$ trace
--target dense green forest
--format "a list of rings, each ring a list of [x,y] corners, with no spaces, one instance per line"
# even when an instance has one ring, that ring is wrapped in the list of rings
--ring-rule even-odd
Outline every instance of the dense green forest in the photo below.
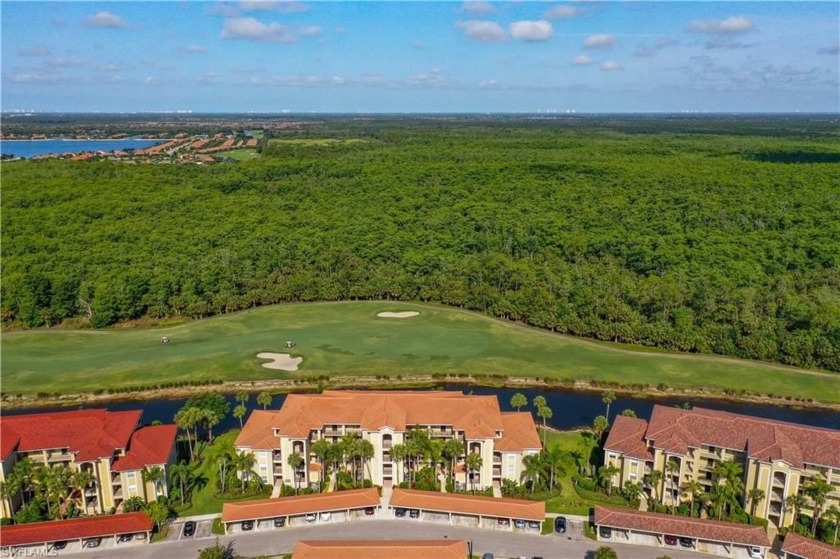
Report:
[[[388,299],[438,301],[568,334],[694,352],[707,352],[840,371],[840,138],[828,120],[682,120],[515,119],[335,119],[274,136],[254,161],[208,167],[118,164],[103,162],[22,161],[2,165],[3,323],[35,327],[67,321],[99,327],[140,317],[205,316],[276,302],[352,299]],[[353,138],[354,142],[283,142],[283,138]]]

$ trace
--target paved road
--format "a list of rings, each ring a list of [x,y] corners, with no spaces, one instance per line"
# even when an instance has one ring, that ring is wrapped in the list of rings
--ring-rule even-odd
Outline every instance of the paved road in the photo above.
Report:
[[[578,540],[555,535],[540,536],[515,534],[501,531],[462,527],[407,520],[364,520],[360,521],[280,529],[269,529],[219,538],[224,543],[233,541],[234,551],[240,556],[253,557],[263,554],[270,556],[291,552],[296,541],[307,539],[464,539],[473,541],[475,555],[491,552],[498,558],[528,556],[540,556],[546,559],[587,559],[587,554],[602,544],[587,540]],[[92,559],[130,558],[145,559],[189,559],[197,557],[199,549],[213,545],[214,537],[192,537],[152,544],[120,546],[74,553],[62,553],[60,557]],[[714,556],[671,548],[663,549],[623,544],[612,544],[621,559],[651,559],[666,554],[673,559],[708,559]],[[180,536],[181,526],[179,522],[170,528]]]

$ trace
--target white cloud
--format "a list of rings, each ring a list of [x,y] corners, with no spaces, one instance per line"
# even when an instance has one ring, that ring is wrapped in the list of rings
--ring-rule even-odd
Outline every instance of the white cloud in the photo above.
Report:
[[[584,10],[576,6],[564,5],[559,5],[551,8],[545,13],[544,17],[547,19],[568,19],[580,16],[584,13]]]
[[[497,23],[488,21],[483,21],[471,20],[469,21],[456,23],[456,28],[463,30],[468,38],[475,41],[484,42],[499,42],[503,41],[505,37],[505,33],[501,26]]]
[[[652,45],[640,43],[637,46],[635,56],[640,57],[654,57],[662,50],[669,47],[677,45],[679,43],[674,40],[666,38],[660,38]]]
[[[47,62],[48,66],[56,68],[77,68],[86,66],[88,64],[86,60],[75,58],[62,58],[58,59],[54,59]]]
[[[410,85],[421,86],[439,87],[445,84],[445,79],[442,70],[439,68],[433,68],[426,73],[413,75],[406,79],[406,83]]]
[[[299,34],[302,36],[315,36],[320,35],[322,31],[320,27],[312,25],[314,26],[308,26],[304,27],[299,30]]]
[[[16,73],[9,76],[9,80],[13,83],[57,83],[64,80],[63,76],[57,72],[39,70],[32,73]]]
[[[296,0],[241,0],[238,5],[241,10],[246,12],[253,11],[275,11],[283,13],[297,13],[309,11],[309,6]]]
[[[546,41],[550,38],[553,32],[553,28],[551,23],[545,20],[537,21],[529,21],[517,21],[510,24],[510,33],[513,38],[518,40],[531,42]]]
[[[184,47],[183,46],[183,50],[188,53],[207,53],[207,48],[203,46],[195,44],[191,44]]]
[[[478,85],[478,87],[484,89],[497,89],[501,88],[501,83],[496,79],[491,79],[482,81]]]
[[[242,39],[266,42],[287,43],[293,43],[295,39],[290,29],[275,22],[269,24],[265,24],[253,18],[234,18],[226,20],[221,37],[224,39]]]
[[[609,34],[595,34],[587,37],[584,42],[584,47],[591,49],[610,48],[615,42],[615,38]]]
[[[211,15],[223,17],[227,18],[232,17],[237,17],[241,14],[236,8],[228,4],[220,2],[214,2],[209,7],[208,11]]]
[[[590,65],[595,63],[595,60],[590,57],[586,55],[577,55],[572,61],[572,65]]]
[[[145,78],[144,83],[148,85],[157,85],[161,83],[161,81],[158,77],[154,76],[149,76]]]
[[[30,47],[18,49],[17,54],[18,56],[27,57],[46,57],[51,55],[51,51],[47,48],[42,46],[33,46],[35,47]]]
[[[473,15],[482,15],[492,13],[496,11],[495,7],[488,2],[472,0],[474,1],[465,1],[462,6],[462,11]]]
[[[101,11],[89,17],[84,20],[84,24],[89,27],[114,28],[130,28],[131,26],[128,22],[121,17],[109,11]]]
[[[687,27],[687,31],[698,33],[729,34],[750,31],[754,26],[750,20],[740,16],[733,16],[721,21],[715,20],[694,20],[689,23]]]
[[[624,69],[621,65],[613,61],[609,60],[610,61],[606,61],[600,65],[600,69],[605,72],[620,71]]]

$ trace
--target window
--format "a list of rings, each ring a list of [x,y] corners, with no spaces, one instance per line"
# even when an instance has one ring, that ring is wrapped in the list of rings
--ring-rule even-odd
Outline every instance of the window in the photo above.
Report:
[[[637,478],[637,474],[632,472],[629,475],[629,479],[634,482],[636,482]]]
[[[638,461],[636,460],[631,460],[630,463],[630,468],[633,469],[637,469],[638,465]]]
[[[616,459],[617,457],[618,456],[614,453],[610,452],[608,455],[609,459]]]

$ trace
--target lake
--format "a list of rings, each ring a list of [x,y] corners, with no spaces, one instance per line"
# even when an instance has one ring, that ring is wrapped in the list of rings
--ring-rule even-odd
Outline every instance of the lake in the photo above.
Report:
[[[840,411],[811,408],[797,408],[764,404],[680,397],[662,398],[644,398],[625,396],[619,396],[611,405],[611,418],[625,409],[633,409],[638,417],[649,419],[654,404],[670,406],[682,405],[687,402],[695,406],[741,414],[820,427],[840,429]],[[591,425],[594,417],[605,413],[605,407],[599,392],[495,388],[454,385],[446,385],[443,389],[460,391],[482,395],[497,395],[502,411],[511,411],[510,400],[514,393],[521,392],[531,401],[538,394],[544,395],[554,414],[548,425],[564,430]],[[143,409],[142,422],[147,423],[157,420],[167,423],[172,422],[175,414],[185,403],[185,399],[171,400],[123,401],[84,407],[104,407],[112,411]],[[51,407],[8,410],[3,414],[10,415],[74,409],[67,407]],[[239,426],[239,421],[230,414],[227,419],[213,430],[217,433]],[[276,395],[270,408],[279,409],[285,399],[285,395]],[[262,407],[255,404],[256,394],[252,394],[248,403],[249,410]],[[233,408],[236,404],[234,395],[230,394],[227,398]]]
[[[151,140],[132,138],[101,140],[86,140],[64,139],[59,138],[46,140],[3,140],[0,144],[0,153],[25,158],[30,158],[41,155],[68,153],[77,153],[91,151],[107,151],[133,149],[143,149],[162,142],[162,140]]]

